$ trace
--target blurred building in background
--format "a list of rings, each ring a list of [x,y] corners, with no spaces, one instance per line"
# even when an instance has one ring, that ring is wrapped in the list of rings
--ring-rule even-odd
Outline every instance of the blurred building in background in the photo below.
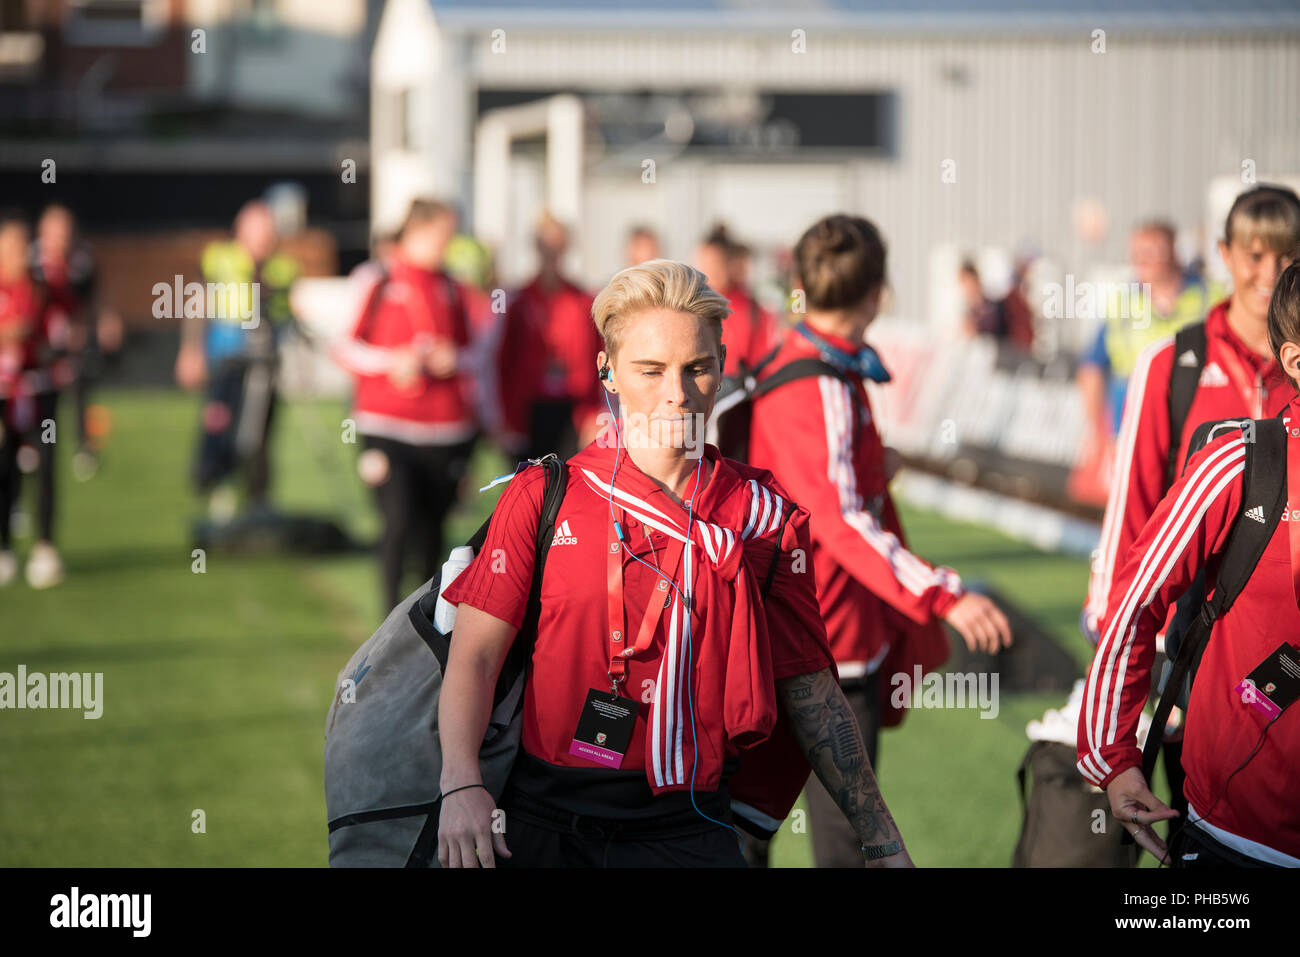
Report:
[[[543,203],[575,225],[574,271],[593,286],[621,266],[622,232],[635,221],[658,227],[668,255],[685,259],[711,223],[722,220],[756,249],[756,276],[819,215],[842,208],[869,215],[889,237],[895,312],[949,323],[952,304],[935,293],[935,272],[949,285],[952,268],[929,258],[938,246],[1016,248],[1028,241],[1077,270],[1093,262],[1122,262],[1124,237],[1132,222],[1158,213],[1184,225],[1203,222],[1210,178],[1240,172],[1248,159],[1259,180],[1300,170],[1293,97],[1300,72],[1300,9],[1274,0],[1188,5],[1170,0],[1133,0],[1100,13],[1084,0],[830,0],[799,11],[792,4],[722,0],[567,0],[543,5],[487,0],[388,0],[374,48],[371,137],[373,210],[377,227],[395,224],[410,196],[427,190],[462,198],[475,232],[499,249],[501,274],[507,282],[525,277],[531,266],[530,224]]]
[[[49,201],[63,201],[77,213],[100,258],[102,294],[121,308],[129,327],[150,328],[151,285],[179,273],[193,276],[202,245],[227,231],[240,204],[278,184],[293,184],[279,194],[293,196],[311,228],[287,240],[308,274],[329,275],[367,255],[369,230],[368,93],[369,52],[381,4],[360,0],[3,0],[0,7],[0,112],[5,130],[0,146],[0,204],[34,213]]]

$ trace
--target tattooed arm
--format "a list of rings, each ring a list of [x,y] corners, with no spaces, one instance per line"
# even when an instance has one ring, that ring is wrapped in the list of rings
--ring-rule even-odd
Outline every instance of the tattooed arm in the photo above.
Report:
[[[855,829],[862,843],[867,846],[880,845],[896,839],[902,847],[903,839],[879,790],[859,728],[837,681],[829,668],[821,671],[777,680],[776,685],[780,706],[789,718],[790,728],[817,776]],[[868,863],[868,866],[901,867],[914,866],[904,846],[900,852]]]

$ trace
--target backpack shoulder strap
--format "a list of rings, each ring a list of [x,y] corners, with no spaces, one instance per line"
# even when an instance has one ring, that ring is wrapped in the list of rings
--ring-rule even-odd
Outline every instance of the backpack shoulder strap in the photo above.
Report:
[[[856,440],[858,433],[858,425],[861,420],[861,400],[856,382],[847,374],[834,365],[820,358],[804,358],[794,360],[782,366],[769,376],[758,383],[751,394],[755,399],[797,380],[826,375],[834,377],[848,386],[854,411],[852,433]]]
[[[1166,722],[1187,675],[1194,675],[1210,638],[1215,621],[1228,611],[1247,583],[1274,533],[1286,504],[1286,436],[1281,418],[1262,420],[1244,420],[1239,423],[1245,434],[1245,466],[1241,506],[1221,555],[1213,594],[1202,606],[1179,645],[1169,678],[1156,709],[1143,752],[1143,774],[1150,781]],[[1221,426],[1225,423],[1208,423],[1198,429],[1198,433],[1208,426]]]
[[[1260,420],[1248,420],[1246,424],[1246,454],[1241,511],[1237,517],[1217,574],[1214,594],[1208,603],[1212,610],[1211,619],[1216,618],[1228,611],[1245,586],[1273,535],[1286,504],[1286,480],[1287,470],[1285,429],[1279,418]]]
[[[519,634],[525,638],[524,644],[531,652],[531,645],[535,639],[540,609],[540,594],[542,578],[560,507],[566,493],[568,472],[566,463],[552,452],[542,459],[541,463],[546,469],[546,478],[536,538],[536,554],[531,588],[526,612]]]
[[[794,360],[783,365],[769,376],[758,382],[753,392],[755,398],[766,394],[792,382],[805,378],[829,375],[851,386],[853,385],[848,375],[830,363],[818,358],[804,358]],[[856,403],[856,390],[851,388]]]
[[[1205,323],[1201,321],[1185,326],[1176,333],[1174,341],[1174,362],[1171,372],[1167,402],[1170,427],[1170,445],[1167,458],[1166,479],[1166,488],[1171,487],[1179,474],[1177,458],[1182,436],[1206,358],[1207,346]],[[1194,364],[1190,361],[1185,362],[1184,357],[1194,358]]]
[[[503,668],[497,687],[497,701],[502,698],[530,654],[540,611],[540,586],[557,515],[567,487],[568,466],[552,453],[539,461],[546,469],[545,483],[537,531],[534,573],[524,619],[518,634],[523,640],[516,640]],[[444,668],[449,654],[450,636],[443,636],[433,624],[440,589],[441,575],[440,571],[430,582],[431,587],[410,608],[409,619]],[[492,518],[490,514],[465,543],[477,554],[482,551]]]
[[[794,503],[790,503],[791,506],[783,517],[779,526],[772,560],[761,588],[761,598],[765,601],[773,584],[781,554],[781,543],[784,533],[784,529],[795,511]]]

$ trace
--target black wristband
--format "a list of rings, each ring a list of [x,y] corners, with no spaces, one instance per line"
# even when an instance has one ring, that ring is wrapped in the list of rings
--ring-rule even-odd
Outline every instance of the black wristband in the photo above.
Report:
[[[442,792],[440,799],[444,799],[448,796],[462,790],[479,787],[486,789],[486,786],[480,783],[470,784],[458,787],[446,792]]]

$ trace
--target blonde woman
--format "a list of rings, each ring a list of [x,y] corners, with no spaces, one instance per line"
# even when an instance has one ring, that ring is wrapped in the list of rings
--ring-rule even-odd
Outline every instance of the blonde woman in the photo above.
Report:
[[[515,476],[501,497],[480,555],[443,594],[459,608],[438,716],[444,758],[438,856],[443,866],[648,866],[743,866],[732,810],[778,822],[790,809],[812,766],[858,833],[869,864],[911,866],[899,832],[876,785],[860,734],[837,683],[817,605],[809,552],[808,517],[766,472],[728,460],[700,439],[721,380],[726,299],[710,288],[701,272],[683,264],[656,259],[619,272],[593,303],[593,317],[605,347],[592,359],[612,415],[604,433],[568,461],[568,483],[541,586],[541,612],[528,672],[521,748],[500,807],[482,784],[477,759],[498,674],[523,619],[532,573],[544,470],[533,465]]]

